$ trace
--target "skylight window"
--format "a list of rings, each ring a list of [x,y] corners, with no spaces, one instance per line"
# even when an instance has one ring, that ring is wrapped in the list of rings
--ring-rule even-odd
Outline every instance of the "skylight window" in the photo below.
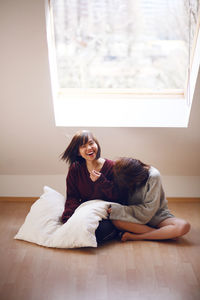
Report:
[[[121,89],[142,91],[147,90],[157,91],[176,90],[183,91],[187,77],[190,52],[196,26],[199,0],[168,0],[164,1],[156,0],[96,0],[92,1],[86,0],[75,0],[71,1],[57,0],[51,2],[54,29],[58,82],[60,88],[108,89],[110,90]]]
[[[92,0],[44,0],[48,2],[47,13],[47,33],[52,91],[56,126],[62,126],[93,127],[97,126],[112,127],[187,127],[188,125],[193,96],[200,63],[200,31],[199,0]]]

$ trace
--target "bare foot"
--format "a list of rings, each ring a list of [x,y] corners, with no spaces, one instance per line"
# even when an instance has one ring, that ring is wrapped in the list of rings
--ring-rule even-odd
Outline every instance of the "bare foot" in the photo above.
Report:
[[[121,236],[121,240],[122,242],[129,241],[140,240],[140,234],[135,234],[128,232],[124,232]]]
[[[128,232],[124,232],[121,237],[121,241],[124,242],[128,240],[129,240],[130,236],[130,233]]]

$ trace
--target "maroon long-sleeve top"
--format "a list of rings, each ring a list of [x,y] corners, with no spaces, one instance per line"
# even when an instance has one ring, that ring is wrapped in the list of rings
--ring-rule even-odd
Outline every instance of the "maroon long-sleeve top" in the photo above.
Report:
[[[81,162],[75,162],[70,166],[66,181],[67,189],[67,198],[65,204],[65,208],[62,217],[62,222],[65,223],[71,216],[74,212],[77,207],[82,203],[86,201],[95,199],[99,199],[107,201],[117,201],[117,198],[113,183],[113,168],[114,162],[110,160],[106,159],[103,166],[101,170],[101,176],[94,182],[90,179],[90,175],[86,166],[85,161],[80,163]]]

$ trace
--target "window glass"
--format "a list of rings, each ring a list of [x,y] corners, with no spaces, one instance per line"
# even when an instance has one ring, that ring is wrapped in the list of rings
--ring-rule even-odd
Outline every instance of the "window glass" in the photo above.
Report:
[[[199,0],[92,0],[55,0],[50,2],[53,14],[53,18],[58,79],[60,88],[73,88],[136,89],[160,91],[168,89],[183,89],[187,78],[190,53],[195,34],[199,5]]]

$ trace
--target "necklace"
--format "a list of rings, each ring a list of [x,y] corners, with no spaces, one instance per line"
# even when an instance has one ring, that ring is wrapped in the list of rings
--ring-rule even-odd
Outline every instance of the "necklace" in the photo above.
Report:
[[[86,166],[89,173],[90,173],[94,170],[98,172],[100,172],[102,168],[105,161],[106,160],[101,160],[103,161],[96,161],[96,164],[92,165],[93,166],[88,166],[86,163]]]

